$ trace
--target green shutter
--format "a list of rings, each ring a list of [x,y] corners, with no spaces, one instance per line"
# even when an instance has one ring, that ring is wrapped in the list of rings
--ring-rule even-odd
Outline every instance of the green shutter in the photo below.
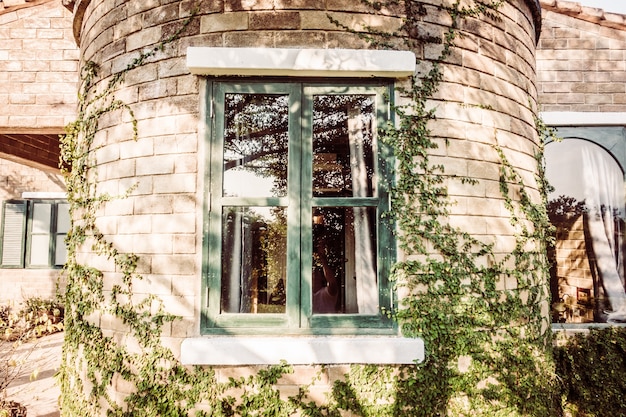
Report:
[[[6,202],[3,207],[2,226],[2,267],[24,268],[24,244],[26,225],[27,201],[20,201],[18,202]]]

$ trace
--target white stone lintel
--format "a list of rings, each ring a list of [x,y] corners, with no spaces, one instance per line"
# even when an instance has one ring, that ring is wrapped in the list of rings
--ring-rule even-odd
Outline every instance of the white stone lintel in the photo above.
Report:
[[[311,77],[319,76],[328,77],[374,77],[403,78],[415,74],[416,60],[414,53],[407,51],[335,49],[309,49],[263,48],[187,47],[187,66],[192,74],[219,76],[231,75],[238,76],[288,76]]]
[[[67,193],[63,192],[22,192],[22,198],[29,199],[67,199]]]
[[[565,111],[561,112],[543,112],[539,114],[542,120],[546,125],[555,127],[562,126],[626,126],[626,112],[570,112]]]
[[[181,362],[186,365],[267,365],[278,364],[283,360],[292,365],[333,364],[389,364],[393,365],[419,363],[423,361],[425,356],[423,340],[418,338],[387,337],[381,336],[288,336],[284,337],[272,336],[207,336],[185,339],[181,346]]]

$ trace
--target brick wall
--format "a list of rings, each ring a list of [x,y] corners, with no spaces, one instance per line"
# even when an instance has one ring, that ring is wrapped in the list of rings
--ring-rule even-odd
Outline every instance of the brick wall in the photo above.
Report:
[[[78,75],[78,50],[72,34],[72,15],[61,4],[61,0],[39,0],[26,2],[22,0],[4,1],[0,3],[0,201],[21,197],[23,192],[65,192],[65,186],[58,169],[58,134],[63,132],[63,126],[75,118],[77,100],[76,96]],[[0,303],[10,302],[19,303],[23,297],[41,296],[45,298],[54,297],[59,270],[38,270],[0,269]]]
[[[47,172],[6,159],[0,159],[0,201],[17,198],[21,198],[23,192],[65,192],[65,187],[63,179],[60,173]]]
[[[108,202],[98,215],[98,225],[118,250],[138,254],[140,261],[137,272],[144,277],[132,285],[137,298],[154,293],[164,300],[168,311],[181,317],[162,333],[164,343],[177,354],[182,338],[199,335],[202,270],[202,232],[206,150],[203,133],[199,129],[203,96],[201,79],[188,73],[185,63],[186,46],[354,48],[369,48],[365,40],[328,20],[327,14],[352,30],[363,31],[365,26],[393,30],[401,26],[404,9],[391,7],[373,13],[359,1],[338,0],[295,2],[226,0],[222,2],[201,2],[199,14],[177,41],[128,74],[115,95],[131,107],[138,122],[139,140],[134,142],[129,117],[121,111],[103,116],[97,138],[96,166],[99,191],[117,194],[137,184],[129,198]],[[525,0],[504,2],[499,21],[469,19],[461,28],[465,36],[457,39],[458,46],[444,66],[444,81],[430,105],[437,108],[437,121],[430,127],[442,146],[433,152],[434,163],[443,163],[448,174],[475,178],[477,186],[451,181],[448,185],[454,200],[452,222],[480,239],[496,244],[496,252],[510,253],[516,241],[499,188],[499,159],[492,146],[496,143],[503,147],[511,163],[520,169],[525,183],[533,188],[536,164],[533,156],[537,140],[534,128],[535,74],[535,29],[531,12]],[[113,7],[112,2],[92,1],[86,8],[80,27],[80,46],[85,58],[99,65],[99,87],[105,86],[111,75],[123,70],[143,50],[153,47],[173,33],[190,13],[191,2],[174,2],[157,7],[151,2],[125,2]],[[436,7],[440,0],[424,1],[427,12],[419,30],[430,36],[443,36],[451,21]],[[90,264],[104,272],[107,291],[123,279],[112,263],[85,251]],[[431,68],[428,60],[438,57],[441,46],[417,43],[414,48],[422,75]],[[127,328],[120,320],[93,315],[107,335],[123,338]],[[287,388],[310,382],[311,368],[303,367],[303,376],[283,385]],[[250,368],[221,368],[222,374],[250,372]],[[517,282],[506,282],[502,286],[516,288]],[[123,393],[123,380],[117,389]],[[329,377],[341,377],[338,372]]]
[[[582,7],[576,2],[552,1],[542,1],[543,19],[541,36],[537,51],[538,89],[538,99],[542,111],[605,112],[626,112],[626,23],[623,16],[605,13],[598,9]]]
[[[77,99],[76,95],[78,76],[78,49],[73,37],[71,13],[61,5],[61,0],[50,0],[27,3],[29,7],[17,6],[0,9],[0,110],[0,133],[17,133],[25,131],[32,133],[40,128],[57,128],[61,133],[63,126],[75,118]]]

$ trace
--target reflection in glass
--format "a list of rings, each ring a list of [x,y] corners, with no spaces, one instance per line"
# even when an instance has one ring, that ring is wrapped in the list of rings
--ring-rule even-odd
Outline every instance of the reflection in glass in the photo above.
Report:
[[[30,247],[30,257],[29,261],[30,265],[49,265],[50,247],[50,223],[52,211],[52,205],[49,203],[35,203],[33,206],[33,212]]]
[[[368,197],[373,195],[374,161],[374,101],[372,96],[360,95],[315,95],[313,103],[314,108],[313,125],[313,196],[335,196]]]
[[[314,207],[313,218],[313,265],[312,276],[313,314],[338,313],[376,314],[378,310],[378,287],[376,269],[376,241],[375,230],[372,226],[377,210],[373,207]]]
[[[65,203],[60,203],[57,207],[56,241],[55,252],[55,265],[62,265],[66,262],[67,256],[67,249],[65,243],[65,239],[71,226],[71,222],[69,212],[69,204]]]
[[[266,207],[224,207],[222,222],[223,226],[222,249],[222,311],[228,313],[284,313],[286,302],[285,284],[286,272],[286,213],[284,208]]]
[[[599,322],[626,322],[626,292],[623,256],[624,250],[624,175],[616,161],[601,147],[590,142],[578,139],[567,139],[560,143],[551,143],[546,148],[546,174],[549,182],[555,188],[549,197],[548,214],[556,229],[556,246],[549,251],[551,266],[551,281],[553,321],[570,323]]]
[[[223,191],[225,196],[245,196],[249,197],[264,196],[285,196],[287,189],[288,109],[288,95],[252,94],[225,94],[224,163]]]

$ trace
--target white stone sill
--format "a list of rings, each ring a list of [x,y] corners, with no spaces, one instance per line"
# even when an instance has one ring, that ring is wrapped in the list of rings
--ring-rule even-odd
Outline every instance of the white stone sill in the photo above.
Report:
[[[394,365],[418,363],[423,361],[425,356],[423,340],[418,338],[413,339],[398,337],[374,336],[284,336],[207,336],[185,339],[181,346],[181,362],[185,365],[228,365],[232,366],[255,365],[271,365],[279,363],[283,360],[292,365],[333,364],[367,364]]]
[[[416,67],[416,58],[413,52],[407,51],[339,49],[300,49],[278,48],[239,48],[217,47],[187,47],[187,67],[192,74],[199,75],[225,76],[229,75],[242,76],[288,76],[311,77],[321,76],[326,77],[377,77],[404,78],[414,75]]]

